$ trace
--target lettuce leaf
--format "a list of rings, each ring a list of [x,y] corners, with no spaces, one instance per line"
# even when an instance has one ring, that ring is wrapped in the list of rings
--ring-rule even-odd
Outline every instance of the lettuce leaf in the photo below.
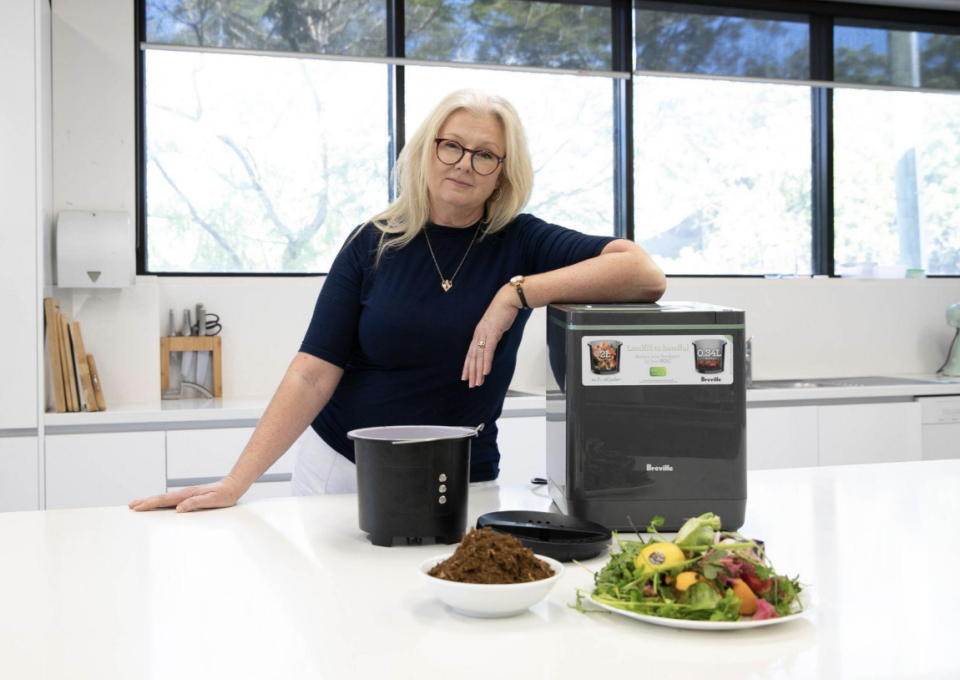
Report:
[[[698,517],[688,519],[678,533],[674,541],[679,547],[710,546],[714,544],[715,532],[719,530],[721,525],[721,519],[713,513],[706,513]]]

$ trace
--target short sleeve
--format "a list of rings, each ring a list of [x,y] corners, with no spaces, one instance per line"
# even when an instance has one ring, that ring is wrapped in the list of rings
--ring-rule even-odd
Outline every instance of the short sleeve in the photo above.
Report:
[[[617,239],[617,237],[587,235],[574,230],[548,223],[531,215],[519,215],[514,226],[526,268],[525,274],[537,274],[562,268],[598,256],[607,244]]]
[[[335,259],[320,291],[311,322],[299,350],[342,368],[346,367],[357,343],[358,327],[361,308],[361,298],[364,280],[369,268],[371,239],[369,234],[371,227],[364,232],[362,225],[356,237],[351,235]]]

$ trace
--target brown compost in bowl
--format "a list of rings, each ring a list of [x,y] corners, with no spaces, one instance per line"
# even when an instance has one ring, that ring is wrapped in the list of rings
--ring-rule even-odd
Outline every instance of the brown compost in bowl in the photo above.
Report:
[[[549,565],[535,557],[532,551],[525,547],[513,536],[497,533],[488,528],[480,530],[475,529],[468,532],[452,556],[432,568],[428,573],[432,576],[450,581],[479,584],[513,584],[531,582],[549,578],[555,574]]]

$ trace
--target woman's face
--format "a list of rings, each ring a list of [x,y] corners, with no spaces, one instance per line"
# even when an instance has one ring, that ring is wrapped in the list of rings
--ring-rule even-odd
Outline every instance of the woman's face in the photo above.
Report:
[[[427,173],[432,221],[465,227],[455,222],[467,220],[475,221],[482,216],[483,206],[499,184],[503,164],[499,165],[494,172],[488,175],[478,174],[471,165],[472,155],[468,150],[456,164],[448,165],[442,162],[436,154],[437,144],[431,141],[432,154]],[[453,140],[468,149],[482,149],[500,157],[505,156],[505,138],[499,122],[491,115],[477,116],[463,109],[452,114],[441,127],[438,138]]]

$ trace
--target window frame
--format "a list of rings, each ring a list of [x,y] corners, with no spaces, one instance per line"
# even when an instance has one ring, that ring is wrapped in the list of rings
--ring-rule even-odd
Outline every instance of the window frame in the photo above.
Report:
[[[923,30],[937,29],[960,35],[960,11],[952,11],[813,0],[778,0],[772,3],[761,0],[674,0],[670,5],[724,9],[742,16],[779,14],[807,16],[810,35],[810,80],[812,111],[811,185],[812,207],[812,274],[838,278],[834,271],[833,85],[833,33],[835,21],[850,20],[875,23],[890,29]],[[547,0],[565,4],[611,6],[612,73],[611,86],[613,100],[614,186],[614,236],[634,240],[635,232],[634,198],[633,107],[635,49],[633,0]],[[135,57],[136,259],[136,275],[183,277],[325,277],[327,272],[224,273],[220,272],[153,272],[147,270],[146,157],[144,147],[146,118],[144,88],[145,80],[146,0],[135,1]],[[388,68],[388,100],[387,123],[392,142],[388,152],[388,171],[392,174],[396,160],[405,143],[405,64],[414,62],[405,58],[404,0],[386,0],[387,55],[381,60]],[[764,278],[756,274],[670,274],[678,278]],[[438,61],[429,65],[469,68],[463,64]],[[930,278],[960,278],[960,274],[952,275],[929,275]],[[388,201],[394,200],[394,185],[390,181]],[[841,83],[836,86],[857,88],[856,84]]]

